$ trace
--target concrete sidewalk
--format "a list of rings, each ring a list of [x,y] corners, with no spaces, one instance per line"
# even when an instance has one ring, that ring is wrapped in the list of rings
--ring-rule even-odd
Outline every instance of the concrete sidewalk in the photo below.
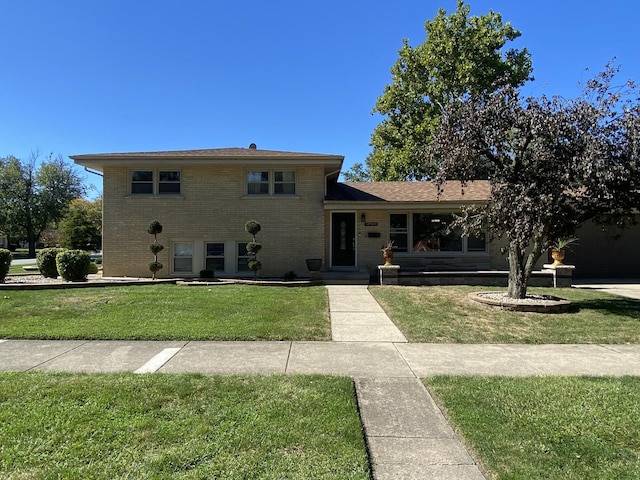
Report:
[[[485,478],[422,383],[421,378],[437,374],[506,375],[640,375],[640,345],[513,345],[409,344],[370,294],[366,286],[328,286],[333,342],[323,342],[107,341],[54,341],[0,340],[0,371],[33,371],[171,373],[195,372],[213,375],[242,374],[322,374],[351,376],[354,380],[375,479],[434,479],[479,480]]]
[[[436,374],[523,375],[640,375],[640,345],[475,345],[417,344],[382,342],[165,342],[0,340],[0,370],[22,371],[113,372],[161,373],[248,374],[322,374],[351,376],[354,380],[375,479],[422,478],[460,480],[481,480],[484,476],[421,382],[421,378]]]

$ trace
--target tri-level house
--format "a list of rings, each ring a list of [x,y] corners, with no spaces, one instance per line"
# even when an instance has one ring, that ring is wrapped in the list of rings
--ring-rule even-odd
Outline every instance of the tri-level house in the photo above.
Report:
[[[157,218],[164,228],[158,239],[165,247],[158,259],[165,266],[158,274],[162,277],[198,277],[200,270],[214,270],[217,277],[248,277],[246,245],[252,238],[243,228],[248,219],[258,221],[263,227],[257,238],[263,246],[258,257],[263,266],[260,276],[279,277],[290,270],[303,277],[306,271],[305,259],[322,258],[324,272],[359,272],[365,276],[377,274],[377,266],[382,263],[381,246],[391,239],[395,244],[395,262],[410,270],[506,270],[507,262],[498,244],[490,242],[487,234],[476,237],[465,237],[446,228],[462,204],[484,203],[489,199],[490,189],[487,181],[472,182],[462,191],[458,182],[448,183],[439,199],[435,185],[430,182],[374,182],[342,183],[338,181],[344,158],[339,155],[260,150],[253,143],[250,147],[176,151],[76,155],[71,157],[77,164],[102,172],[103,179],[103,275],[149,277],[148,264],[153,258],[147,247],[153,239],[147,232],[148,223]],[[638,276],[638,253],[625,260],[600,257],[593,254],[617,239],[593,226],[586,226],[583,233],[590,239],[583,240],[571,263],[579,264],[575,274],[602,276]],[[612,250],[614,258],[628,244],[637,245],[640,237],[637,228]]]

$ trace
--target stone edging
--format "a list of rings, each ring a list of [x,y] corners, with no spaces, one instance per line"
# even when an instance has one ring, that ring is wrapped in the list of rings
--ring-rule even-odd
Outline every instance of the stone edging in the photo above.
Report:
[[[563,313],[568,311],[571,306],[571,301],[557,297],[548,297],[544,299],[527,299],[521,300],[504,298],[500,299],[489,298],[481,295],[494,293],[496,292],[475,292],[468,294],[468,298],[476,302],[493,307],[499,307],[506,310],[522,312],[547,313]]]

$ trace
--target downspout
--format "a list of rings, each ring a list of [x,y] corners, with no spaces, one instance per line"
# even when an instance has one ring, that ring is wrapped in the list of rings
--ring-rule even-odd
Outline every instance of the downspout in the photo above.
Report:
[[[90,170],[88,167],[84,167],[84,170],[89,173],[103,177],[103,175],[102,173]]]

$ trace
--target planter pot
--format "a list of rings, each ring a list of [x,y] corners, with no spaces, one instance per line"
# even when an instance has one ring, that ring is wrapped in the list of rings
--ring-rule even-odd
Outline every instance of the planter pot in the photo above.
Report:
[[[385,265],[392,265],[393,255],[393,251],[383,251],[383,255],[382,256],[385,261]]]
[[[310,272],[313,272],[320,271],[322,264],[322,259],[320,258],[311,258],[305,260],[306,264],[307,267]]]
[[[553,264],[554,266],[563,265],[563,261],[565,257],[565,253],[563,250],[559,250],[553,249],[551,253],[551,255],[554,261]]]

